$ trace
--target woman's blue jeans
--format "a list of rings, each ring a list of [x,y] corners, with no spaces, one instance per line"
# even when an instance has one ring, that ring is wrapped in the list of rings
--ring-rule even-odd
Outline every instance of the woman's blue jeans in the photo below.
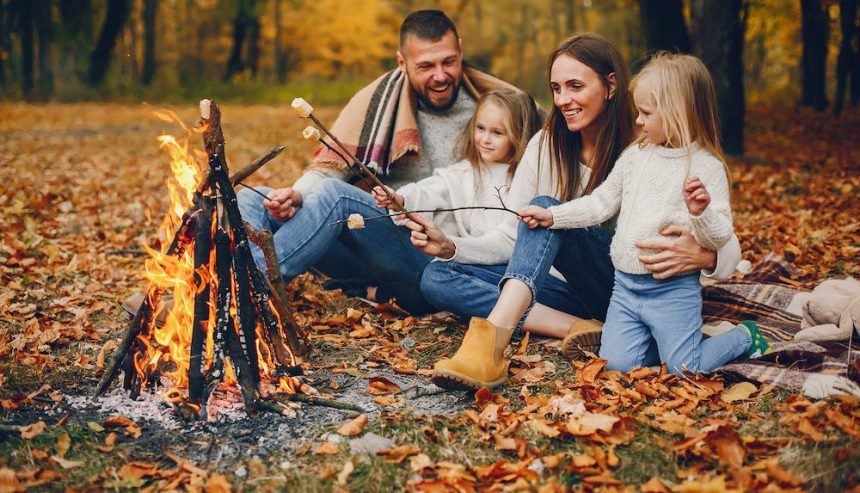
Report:
[[[263,198],[249,190],[241,190],[238,194],[238,201],[243,220],[256,229],[271,230],[281,273],[288,281],[316,265],[326,274],[339,278],[350,277],[364,279],[372,283],[417,282],[423,269],[432,258],[418,250],[410,243],[408,229],[397,226],[388,218],[366,221],[364,229],[349,230],[345,222],[334,222],[347,219],[350,214],[357,213],[365,217],[387,214],[387,210],[378,208],[370,194],[340,180],[327,179],[320,182],[303,201],[303,205],[289,221],[276,221],[263,205]],[[257,265],[265,271],[266,265],[262,251],[252,243],[252,254]],[[260,192],[267,193],[272,189],[261,187]]]
[[[520,223],[512,257],[508,265],[470,265],[453,262],[431,262],[425,269],[421,283],[421,290],[427,300],[436,307],[466,317],[487,317],[497,302],[501,286],[507,279],[516,278],[531,288],[533,301],[578,317],[604,320],[612,290],[613,268],[609,254],[610,237],[597,227],[563,230],[540,228],[531,229]],[[529,203],[546,208],[560,203],[556,199],[540,195]],[[566,283],[549,275],[549,269],[554,266],[565,278]],[[521,333],[522,323],[529,311],[520,320],[516,333]]]
[[[656,281],[651,274],[632,274],[616,271],[613,292],[601,340],[600,357],[607,360],[607,369],[625,372],[640,366],[655,366],[665,361],[670,372],[680,374],[683,369],[695,372],[711,371],[740,356],[747,351],[751,343],[750,335],[743,327],[737,327],[725,333],[703,340],[701,329],[702,323],[702,292],[698,272]]]

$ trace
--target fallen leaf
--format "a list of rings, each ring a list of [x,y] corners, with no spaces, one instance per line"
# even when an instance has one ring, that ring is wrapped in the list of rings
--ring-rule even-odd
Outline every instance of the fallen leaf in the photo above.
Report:
[[[338,445],[332,442],[325,441],[321,444],[314,453],[316,455],[333,455],[338,453],[339,449]]]
[[[655,476],[654,476],[646,483],[641,485],[640,493],[670,493],[670,490],[664,485],[662,481]]]
[[[367,393],[373,395],[389,395],[399,393],[401,392],[400,387],[395,383],[384,377],[373,377],[369,379]]]
[[[67,433],[63,433],[57,437],[56,448],[56,452],[58,457],[64,458],[70,447],[71,443],[71,436]]]
[[[232,487],[227,477],[221,474],[213,472],[206,481],[205,489],[206,493],[229,493],[232,491]]]
[[[748,399],[757,390],[756,386],[749,382],[740,382],[733,385],[721,393],[721,399],[725,402],[731,403],[734,402]]]
[[[606,359],[596,358],[591,360],[581,369],[577,373],[580,380],[587,383],[594,383],[597,377],[603,369],[607,363]]]
[[[82,460],[76,461],[64,459],[64,458],[55,455],[50,458],[64,469],[69,469],[76,468],[82,466],[85,462]]]
[[[348,459],[344,464],[342,469],[340,473],[338,474],[337,479],[337,484],[343,486],[345,485],[349,477],[354,470],[354,465],[352,459]]]
[[[88,421],[87,423],[87,427],[91,430],[95,432],[101,432],[105,431],[105,428],[98,423],[97,423],[93,421]]]
[[[29,440],[35,437],[44,432],[46,428],[46,424],[42,420],[37,422],[29,425],[19,427],[22,439]]]
[[[0,469],[0,492],[5,493],[18,493],[25,492],[27,489],[20,483],[14,470],[4,467]]]
[[[796,486],[800,486],[807,481],[802,477],[785,470],[779,464],[779,459],[775,457],[770,459],[765,462],[766,470],[769,476],[778,481],[781,485]]]
[[[366,414],[362,414],[352,420],[347,422],[337,429],[336,433],[343,436],[354,436],[360,434],[368,422],[368,418]]]
[[[420,449],[413,445],[408,444],[392,448],[379,451],[376,455],[385,456],[384,462],[395,463],[401,463],[408,458],[419,453]]]

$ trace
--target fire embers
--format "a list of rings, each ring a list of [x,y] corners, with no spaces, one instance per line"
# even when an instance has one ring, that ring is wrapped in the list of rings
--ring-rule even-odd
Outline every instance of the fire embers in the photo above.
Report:
[[[135,398],[142,389],[167,385],[166,397],[184,412],[205,417],[208,399],[221,384],[238,385],[249,415],[266,406],[260,399],[275,399],[274,393],[295,393],[303,384],[295,378],[301,333],[290,314],[283,285],[267,280],[257,268],[251,256],[247,226],[242,221],[224,154],[224,142],[220,127],[220,112],[215,102],[208,105],[209,118],[203,118],[204,141],[209,157],[209,172],[201,172],[188,152],[171,139],[161,140],[171,151],[175,181],[167,187],[171,192],[171,210],[164,222],[163,231],[172,241],[165,252],[152,251],[146,266],[146,276],[150,283],[146,297],[109,365],[96,391],[97,396],[102,394],[120,368],[124,373],[123,385]],[[162,327],[155,327],[153,314],[158,313],[164,291],[172,292],[174,302]],[[253,232],[250,236],[271,240],[271,236]]]

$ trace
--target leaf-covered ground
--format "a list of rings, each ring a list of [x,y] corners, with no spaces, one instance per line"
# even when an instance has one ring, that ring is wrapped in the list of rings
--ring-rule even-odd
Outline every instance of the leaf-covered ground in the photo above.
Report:
[[[180,126],[155,118],[152,107],[102,104],[38,105],[0,103],[0,348],[0,493],[37,488],[51,490],[191,490],[388,491],[563,490],[567,488],[646,491],[801,490],[832,491],[854,488],[860,483],[860,405],[852,398],[815,402],[765,386],[729,381],[715,375],[682,378],[642,369],[626,375],[601,371],[600,362],[571,365],[550,345],[532,343],[515,357],[515,379],[496,394],[435,393],[425,376],[433,361],[454,351],[463,325],[443,316],[414,319],[373,312],[355,300],[320,290],[318,280],[306,275],[291,285],[292,305],[311,334],[314,350],[306,357],[309,383],[333,399],[354,402],[368,411],[359,414],[304,405],[288,410],[287,416],[268,414],[209,423],[178,423],[158,395],[117,412],[87,402],[104,362],[106,343],[119,338],[127,322],[118,302],[144,285],[139,245],[160,246],[156,232],[167,205],[168,156],[155,141],[161,132],[184,136]],[[825,277],[860,274],[857,261],[860,250],[860,142],[860,111],[850,111],[839,118],[790,107],[753,107],[748,111],[747,156],[732,162],[735,224],[746,258],[754,262],[770,250],[784,254],[799,271],[797,284],[808,286]],[[250,180],[249,184],[289,184],[299,173],[312,149],[299,135],[304,124],[285,106],[223,106],[228,161],[234,170],[281,143],[289,149]],[[192,126],[196,118],[195,107],[175,108],[181,120]],[[320,111],[323,121],[332,121],[334,109]],[[199,148],[197,135],[188,144]]]

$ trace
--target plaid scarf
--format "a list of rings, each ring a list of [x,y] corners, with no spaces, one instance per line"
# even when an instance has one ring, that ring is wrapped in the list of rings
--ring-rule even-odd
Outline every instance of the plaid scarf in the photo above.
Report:
[[[418,96],[408,81],[405,73],[396,67],[358,92],[346,105],[331,128],[332,132],[363,164],[386,176],[390,165],[408,153],[421,154],[422,148],[417,122]],[[486,91],[503,88],[517,90],[514,86],[465,64],[461,88],[477,99]],[[334,168],[344,169],[344,163],[336,154],[321,146],[314,154],[310,168]]]

